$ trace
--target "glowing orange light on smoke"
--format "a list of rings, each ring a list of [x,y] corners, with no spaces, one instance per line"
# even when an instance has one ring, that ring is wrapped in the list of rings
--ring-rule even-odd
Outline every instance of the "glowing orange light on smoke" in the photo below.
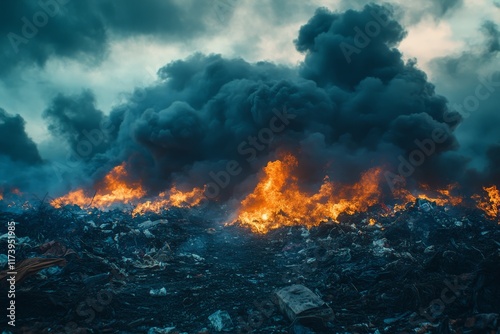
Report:
[[[23,196],[23,193],[17,188],[8,188],[4,193],[4,190],[0,190],[0,200],[4,200],[7,201],[11,200],[13,202],[8,206],[11,207],[16,206],[20,200],[19,197]]]
[[[309,227],[317,225],[323,221],[330,219],[334,220],[342,213],[351,214],[364,211],[379,201],[381,194],[379,188],[381,169],[375,168],[368,171],[362,176],[358,183],[351,185],[335,184],[326,177],[316,193],[309,193],[300,189],[298,179],[294,174],[298,164],[297,160],[292,154],[287,154],[280,160],[269,162],[263,171],[263,175],[252,193],[244,199],[238,212],[236,221],[258,233],[265,233],[272,229],[280,227],[301,224]]]
[[[484,187],[483,189],[487,194],[487,198],[477,195],[472,196],[477,202],[477,207],[485,212],[487,216],[491,218],[495,218],[499,217],[500,209],[500,192],[494,184],[493,186],[489,187]]]

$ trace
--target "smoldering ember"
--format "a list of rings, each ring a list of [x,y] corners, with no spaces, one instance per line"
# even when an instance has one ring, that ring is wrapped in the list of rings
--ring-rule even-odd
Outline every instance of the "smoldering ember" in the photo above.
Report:
[[[146,333],[151,334],[266,333],[319,334],[328,333],[500,333],[500,93],[500,2],[487,0],[357,1],[209,0],[86,0],[10,0],[0,3],[1,54],[0,59],[0,281],[2,333]]]

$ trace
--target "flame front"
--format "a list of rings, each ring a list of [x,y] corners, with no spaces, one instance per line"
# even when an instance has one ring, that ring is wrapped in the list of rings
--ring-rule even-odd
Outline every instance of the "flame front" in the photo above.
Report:
[[[144,214],[146,212],[161,212],[164,208],[173,206],[180,207],[188,206],[189,207],[198,205],[204,197],[204,188],[195,188],[188,192],[183,192],[179,190],[174,186],[170,191],[160,193],[157,199],[153,200],[148,200],[145,202],[138,204],[135,208],[132,213],[134,215]]]
[[[140,183],[136,182],[131,183],[127,179],[126,163],[122,164],[113,168],[104,178],[99,184],[92,197],[82,189],[75,190],[66,195],[53,200],[50,204],[57,208],[70,204],[74,204],[83,207],[90,206],[105,209],[110,207],[115,204],[128,204],[143,197],[145,193]]]
[[[487,194],[488,198],[484,198],[478,195],[474,195],[473,198],[478,201],[477,207],[485,212],[488,217],[495,219],[499,217],[500,209],[500,192],[497,187],[494,185],[490,187],[484,187],[483,189]]]
[[[381,195],[379,188],[381,169],[377,168],[372,169],[363,174],[359,182],[350,186],[336,184],[325,178],[317,193],[307,193],[300,189],[298,179],[294,174],[298,164],[297,160],[292,154],[286,154],[283,159],[268,163],[264,170],[264,174],[252,193],[244,199],[238,212],[236,221],[258,233],[264,233],[282,226],[296,225],[301,224],[309,227],[317,225],[328,219],[335,219],[342,213],[352,214],[356,212],[366,211],[369,207],[379,202]]]
[[[352,214],[366,211],[371,205],[383,204],[380,186],[382,168],[373,168],[365,172],[356,184],[348,185],[334,183],[326,176],[316,192],[309,192],[302,189],[297,174],[298,160],[291,154],[285,154],[282,159],[270,162],[264,167],[262,176],[252,193],[243,200],[237,212],[237,218],[232,223],[238,222],[257,233],[264,233],[282,226],[301,225],[309,227],[315,226],[326,220],[336,220],[341,213]],[[114,168],[90,191],[79,189],[70,192],[64,196],[54,199],[50,204],[56,208],[73,204],[82,207],[94,207],[102,210],[117,205],[129,204],[136,206],[132,212],[134,216],[150,212],[159,212],[170,207],[192,207],[198,205],[204,198],[204,188],[193,188],[189,191],[181,191],[175,186],[152,199],[145,198],[146,192],[140,182],[130,181],[125,162]],[[387,215],[404,209],[408,203],[414,203],[418,199],[425,199],[440,206],[453,205],[468,205],[463,198],[455,195],[459,187],[455,184],[443,189],[433,189],[425,185],[420,185],[418,192],[414,193],[402,186],[392,194],[397,202],[391,210],[386,207]],[[483,188],[486,194],[472,196],[478,208],[484,211],[489,218],[496,219],[500,216],[500,192],[495,185]],[[12,188],[7,194],[23,195],[18,189]],[[376,219],[370,218],[369,225],[376,224]],[[4,200],[4,193],[0,190],[0,200]]]
[[[451,194],[459,187],[455,184],[450,185],[444,189],[439,189],[433,190],[427,185],[420,184],[418,194],[413,194],[408,190],[404,188],[399,188],[394,190],[393,195],[400,203],[394,205],[394,211],[399,211],[404,209],[408,203],[414,203],[417,199],[421,199],[429,201],[434,203],[439,206],[444,206],[451,205],[456,206],[462,204],[463,198],[459,196]]]
[[[92,195],[82,189],[78,189],[54,200],[50,204],[56,208],[59,208],[65,205],[77,205],[81,207],[93,207],[101,209],[107,209],[114,205],[125,204],[137,204],[132,213],[134,215],[142,214],[148,212],[159,212],[165,208],[176,206],[194,206],[199,204],[203,198],[204,188],[195,188],[190,191],[183,192],[174,187],[168,191],[160,193],[156,199],[152,200],[142,200],[147,193],[139,182],[130,182],[127,172],[125,162],[110,171],[98,184]]]

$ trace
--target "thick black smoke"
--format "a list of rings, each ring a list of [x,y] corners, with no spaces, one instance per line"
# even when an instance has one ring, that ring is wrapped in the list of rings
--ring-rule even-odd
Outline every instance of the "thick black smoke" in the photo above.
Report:
[[[25,120],[19,115],[11,115],[1,108],[0,110],[0,192],[5,198],[9,198],[9,193],[16,189],[26,190],[35,184],[45,192],[48,179],[47,174],[40,156],[37,147],[33,141],[27,134],[25,130]]]
[[[107,134],[100,131],[104,126],[105,118],[103,112],[95,108],[95,96],[89,91],[84,91],[81,95],[69,97],[61,95],[54,98],[49,108],[45,110],[43,116],[48,120],[49,126],[49,130],[54,136],[59,138],[70,145],[72,152],[84,160],[88,160],[97,154],[104,152],[107,148]]]
[[[498,156],[500,145],[494,124],[479,117],[476,123],[462,113],[457,112],[460,108],[439,94],[413,60],[405,61],[397,47],[406,35],[404,28],[395,18],[392,7],[371,4],[358,11],[352,9],[340,14],[319,8],[313,17],[300,28],[295,44],[298,51],[304,54],[304,61],[296,67],[281,66],[268,62],[249,63],[242,59],[226,59],[219,55],[195,54],[185,59],[171,62],[158,70],[158,80],[152,86],[134,90],[124,103],[116,107],[107,115],[97,108],[93,94],[87,91],[75,96],[58,95],[44,112],[51,134],[68,144],[73,162],[60,174],[84,182],[77,186],[90,186],[116,165],[126,161],[132,179],[141,180],[151,196],[170,188],[174,184],[188,187],[210,185],[207,197],[223,199],[242,196],[251,188],[263,166],[286,151],[296,155],[301,164],[300,177],[305,187],[315,187],[326,177],[343,182],[354,182],[369,168],[381,166],[389,177],[388,188],[392,181],[404,178],[408,185],[424,183],[434,187],[442,187],[455,182],[472,187],[498,181]],[[443,67],[454,85],[469,76],[475,61],[494,69],[494,58],[498,51],[498,30],[494,24],[488,23],[483,27],[487,37],[479,57],[467,54],[440,60]],[[499,96],[491,94],[491,99],[480,102],[490,111]],[[462,129],[479,123],[477,130],[470,132]],[[481,151],[482,161],[477,162],[474,150]],[[474,94],[475,85],[471,84],[469,94]],[[466,136],[474,132],[475,142]],[[60,184],[75,186],[75,181]]]
[[[112,110],[109,122],[115,131],[109,138],[109,146],[103,147],[85,164],[96,177],[122,161],[127,161],[134,178],[142,179],[152,194],[168,188],[174,183],[187,183],[193,186],[212,185],[211,195],[231,196],[250,185],[253,178],[269,160],[275,159],[280,152],[289,151],[297,155],[303,166],[301,178],[305,184],[314,185],[326,175],[338,180],[353,182],[368,168],[383,166],[396,174],[401,157],[408,160],[413,151],[420,148],[419,143],[431,139],[436,129],[447,136],[408,178],[437,185],[446,184],[459,175],[467,161],[456,152],[458,144],[452,132],[462,118],[449,108],[445,98],[435,93],[434,87],[412,61],[405,62],[396,47],[406,34],[402,26],[393,19],[391,8],[368,4],[360,11],[349,10],[344,13],[334,13],[322,8],[300,29],[296,43],[297,49],[305,55],[304,62],[295,69],[266,62],[251,64],[241,59],[225,59],[218,55],[196,55],[168,64],[158,71],[159,81],[151,87],[135,91],[126,103]],[[103,113],[95,109],[93,95],[85,93],[77,97],[57,97],[46,113],[51,122],[51,131],[65,138],[73,145],[83,139],[82,132],[98,126]]]
[[[31,138],[29,138],[25,131],[25,120],[19,115],[10,115],[4,110],[0,108],[0,159],[8,158],[15,162],[19,162],[31,165],[36,165],[42,163],[42,160],[35,144]]]

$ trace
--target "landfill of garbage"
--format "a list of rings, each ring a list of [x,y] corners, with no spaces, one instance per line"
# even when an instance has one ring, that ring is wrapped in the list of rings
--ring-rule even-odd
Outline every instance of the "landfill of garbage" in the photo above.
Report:
[[[45,205],[20,211],[4,210],[0,215],[2,222],[16,222],[16,329],[21,333],[169,333],[173,334],[242,333],[500,333],[500,225],[477,210],[437,206],[431,203],[418,201],[399,211],[389,212],[375,208],[365,213],[341,216],[335,221],[326,221],[310,230],[302,226],[283,227],[259,235],[236,224],[226,226],[222,218],[227,212],[225,207],[170,208],[161,213],[134,216],[124,210],[102,211],[69,206],[57,209]],[[6,295],[9,289],[8,258],[2,253],[0,260],[1,295]],[[8,233],[0,236],[1,248],[7,249]]]

